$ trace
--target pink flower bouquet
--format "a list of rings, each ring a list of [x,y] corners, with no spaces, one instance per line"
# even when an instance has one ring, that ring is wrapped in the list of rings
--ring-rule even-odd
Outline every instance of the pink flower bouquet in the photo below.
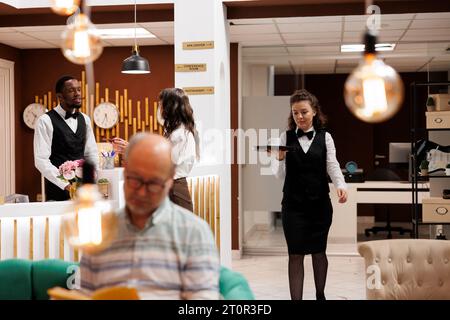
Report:
[[[69,160],[60,165],[59,170],[60,175],[57,177],[65,181],[71,183],[80,183],[82,178],[82,167],[84,160],[77,160],[71,161]]]

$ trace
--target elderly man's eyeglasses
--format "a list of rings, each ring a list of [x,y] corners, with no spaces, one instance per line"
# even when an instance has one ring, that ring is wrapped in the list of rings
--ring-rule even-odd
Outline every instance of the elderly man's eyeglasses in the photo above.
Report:
[[[126,175],[126,179],[128,186],[135,190],[139,190],[144,184],[147,191],[151,193],[156,193],[161,192],[164,188],[167,181],[167,180],[163,182],[153,180],[145,181],[137,177],[127,176]]]

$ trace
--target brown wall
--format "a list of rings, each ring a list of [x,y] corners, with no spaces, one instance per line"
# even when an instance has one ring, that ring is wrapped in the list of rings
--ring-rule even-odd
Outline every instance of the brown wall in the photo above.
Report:
[[[16,150],[16,192],[28,194],[31,201],[35,201],[37,193],[40,193],[40,174],[34,166],[33,155],[33,139],[34,131],[26,127],[21,119],[24,108],[30,103],[34,102],[34,95],[42,95],[51,90],[54,96],[54,84],[61,75],[70,74],[76,77],[81,77],[82,67],[71,63],[64,58],[59,49],[33,49],[31,50],[20,50],[22,70],[19,75],[21,83],[15,87],[20,94],[20,101],[16,105],[16,115],[19,120],[16,124],[16,139],[17,143]],[[151,72],[149,75],[125,75],[120,73],[122,61],[131,54],[131,48],[124,47],[105,48],[103,54],[94,64],[95,81],[100,83],[100,89],[108,87],[110,91],[110,96],[114,99],[114,90],[128,89],[129,99],[137,100],[149,97],[153,102],[162,88],[174,86],[174,53],[173,46],[149,46],[140,48],[140,54],[149,60]]]

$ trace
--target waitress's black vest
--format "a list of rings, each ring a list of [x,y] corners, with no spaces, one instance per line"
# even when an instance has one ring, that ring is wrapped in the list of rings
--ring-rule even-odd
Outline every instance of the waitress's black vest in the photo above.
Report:
[[[55,110],[51,110],[47,114],[50,118],[52,123],[53,129],[52,144],[51,149],[50,162],[57,168],[66,161],[73,160],[84,159],[84,152],[86,140],[86,123],[84,117],[81,113],[78,113],[77,118],[77,129],[75,133]],[[46,180],[46,200],[52,200],[61,201],[69,199],[69,193],[50,182],[51,181]]]
[[[316,200],[328,197],[329,189],[326,164],[326,154],[327,152],[325,138],[325,130],[317,130],[310,147],[306,155],[301,147],[295,130],[290,130],[286,132],[286,145],[297,147],[296,151],[290,151],[286,153],[286,173],[283,191],[283,198],[282,203],[283,209],[295,209],[304,201]]]

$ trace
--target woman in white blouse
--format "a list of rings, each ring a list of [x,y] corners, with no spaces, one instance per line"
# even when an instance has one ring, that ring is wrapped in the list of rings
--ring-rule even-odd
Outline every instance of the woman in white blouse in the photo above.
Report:
[[[301,300],[303,293],[304,271],[303,261],[305,255],[312,254],[312,259],[317,300],[325,300],[324,292],[328,265],[326,254],[327,238],[329,229],[331,225],[333,209],[329,195],[328,174],[336,188],[340,204],[347,200],[346,184],[336,157],[336,152],[332,136],[324,130],[326,119],[322,112],[316,97],[304,89],[295,91],[290,100],[290,115],[288,121],[288,130],[281,135],[281,144],[289,147],[288,151],[279,151],[272,163],[272,169],[277,177],[284,179],[282,210],[283,229],[288,247],[289,259],[288,268],[290,292],[292,300]]]
[[[169,194],[171,201],[193,212],[193,206],[186,179],[193,167],[195,162],[199,159],[199,141],[193,115],[193,110],[190,104],[188,97],[182,89],[176,88],[167,88],[160,91],[157,115],[157,120],[163,128],[164,136],[172,142],[172,160],[175,166],[174,184]],[[119,138],[113,138],[111,141],[116,152],[121,153],[125,151],[128,142]]]

